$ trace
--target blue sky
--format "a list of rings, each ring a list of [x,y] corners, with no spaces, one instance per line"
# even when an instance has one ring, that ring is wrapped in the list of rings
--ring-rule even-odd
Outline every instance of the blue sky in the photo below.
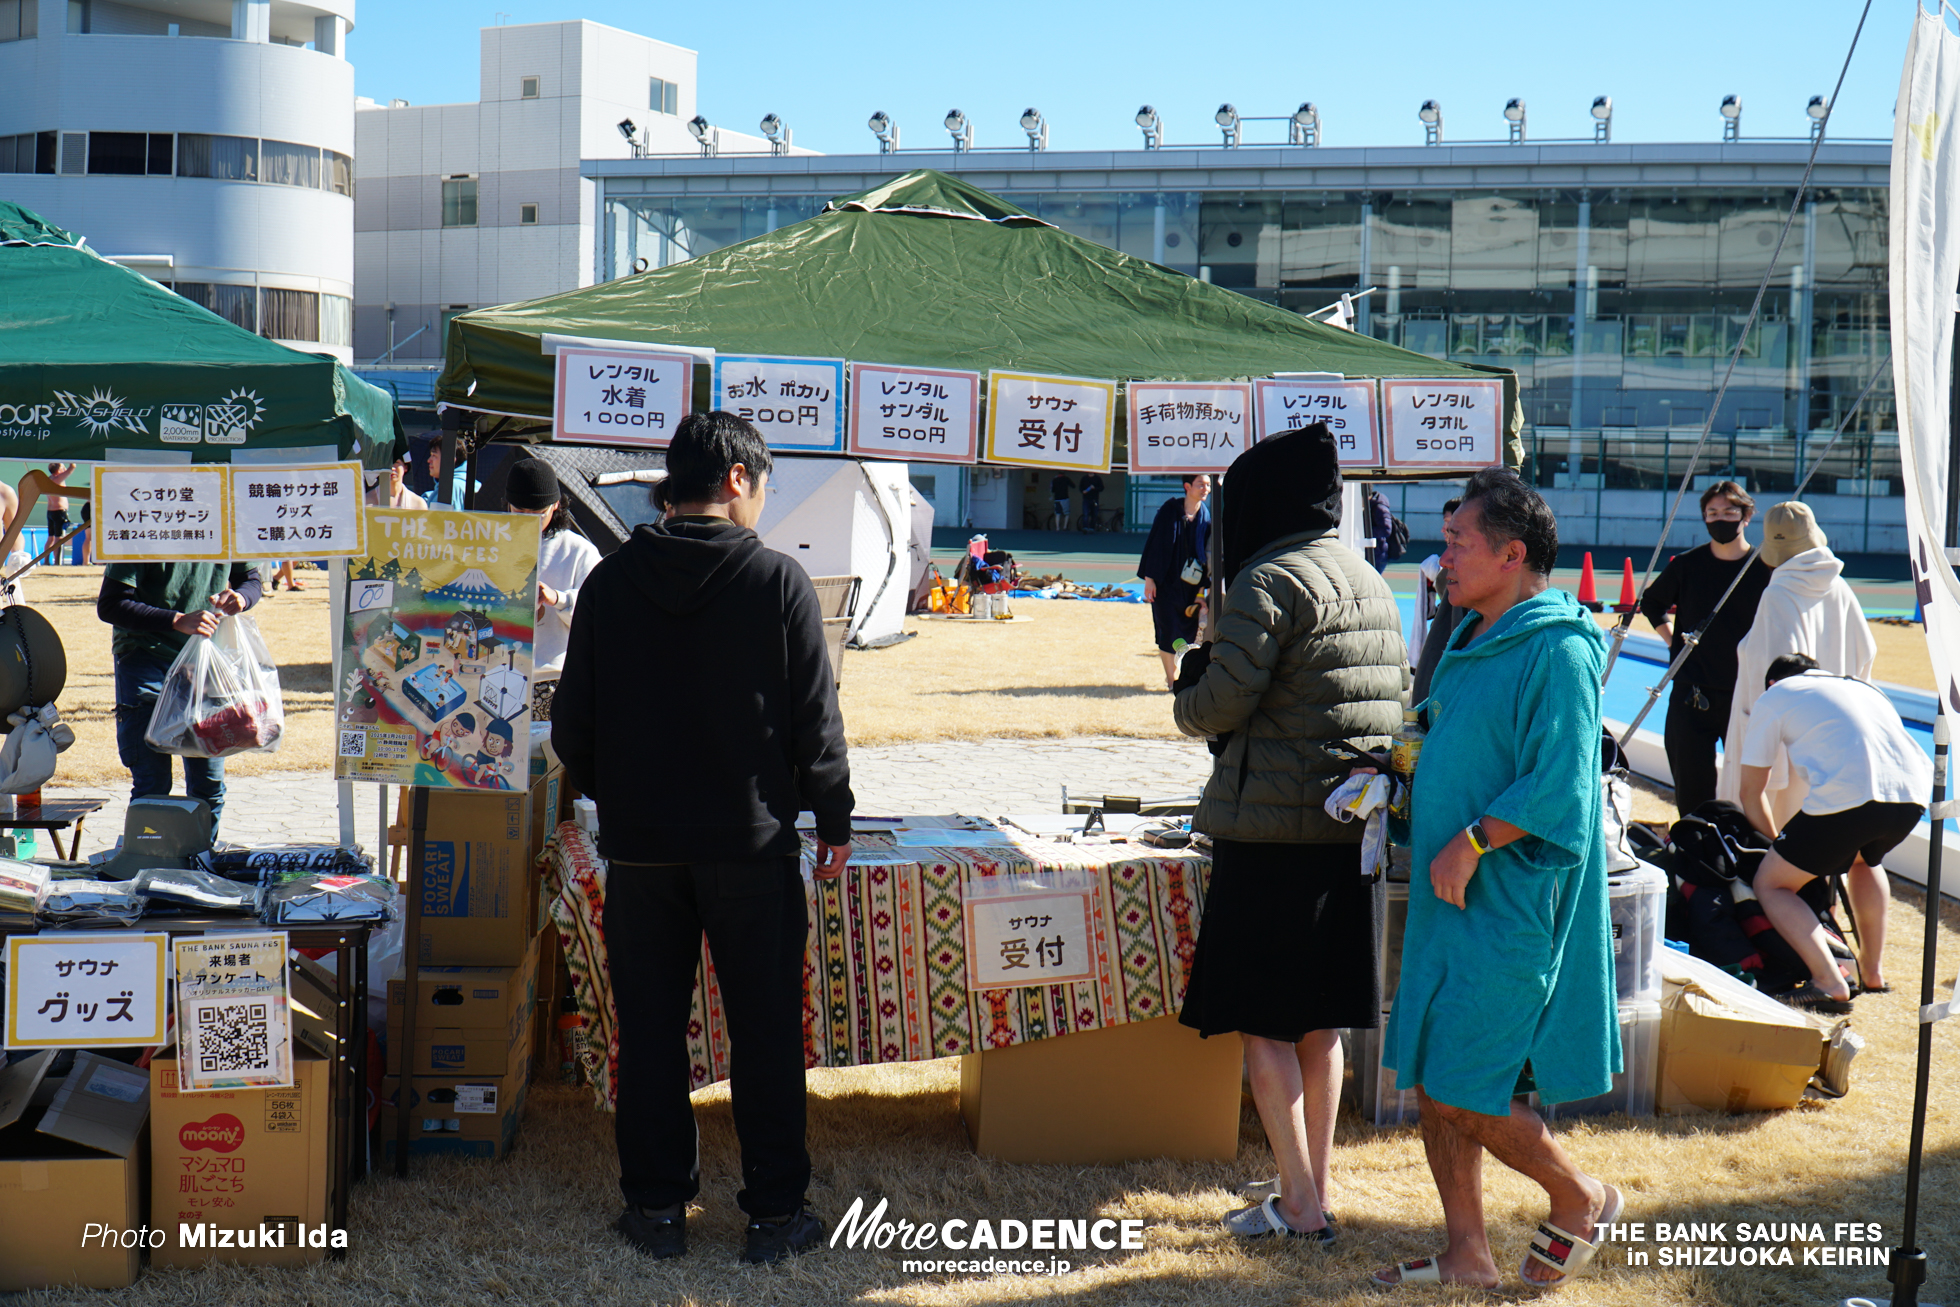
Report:
[[[1532,138],[1590,136],[1592,97],[1613,96],[1615,142],[1719,141],[1721,97],[1742,95],[1744,136],[1803,137],[1807,99],[1830,92],[1862,6],[1861,0],[1794,0],[1784,3],[1665,0],[1611,5],[1543,2],[1263,3],[1211,6],[1132,0],[1124,4],[825,4],[756,0],[734,5],[656,6],[619,0],[502,0],[510,24],[588,18],[698,50],[701,111],[714,122],[751,133],[764,113],[777,112],[794,128],[796,144],[832,153],[876,148],[864,120],[883,109],[900,122],[906,147],[943,145],[946,110],[965,109],[983,147],[1025,143],[1016,121],[1023,107],[1039,106],[1049,123],[1051,149],[1132,148],[1141,141],[1132,116],[1147,101],[1166,119],[1168,144],[1218,143],[1212,112],[1228,100],[1244,115],[1287,115],[1303,99],[1319,105],[1328,145],[1421,145],[1420,101],[1435,97],[1444,107],[1446,140],[1502,138],[1504,100],[1523,96]],[[425,104],[475,100],[478,86],[477,28],[499,22],[496,6],[452,0],[362,0],[348,45],[360,95]],[[1876,0],[1830,129],[1835,137],[1888,137],[1913,0]],[[1249,124],[1247,141],[1283,139],[1283,123]]]

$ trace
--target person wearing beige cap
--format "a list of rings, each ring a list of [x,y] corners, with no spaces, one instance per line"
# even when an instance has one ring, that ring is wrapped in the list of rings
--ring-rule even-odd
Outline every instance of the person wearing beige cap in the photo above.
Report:
[[[1877,647],[1857,598],[1841,576],[1843,568],[1807,504],[1791,501],[1773,505],[1765,515],[1761,561],[1774,570],[1759,602],[1754,623],[1738,647],[1738,674],[1724,746],[1724,761],[1717,793],[1719,798],[1741,803],[1741,768],[1732,761],[1740,756],[1754,704],[1763,693],[1770,664],[1783,654],[1809,654],[1826,673],[1870,680]],[[1792,772],[1787,756],[1779,752],[1770,767],[1764,802],[1779,829],[1798,811],[1809,788],[1803,776]]]

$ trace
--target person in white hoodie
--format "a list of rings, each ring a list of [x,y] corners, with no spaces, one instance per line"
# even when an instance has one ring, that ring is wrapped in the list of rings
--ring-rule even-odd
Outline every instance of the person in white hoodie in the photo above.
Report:
[[[556,473],[543,459],[525,458],[512,465],[506,480],[506,500],[509,511],[535,513],[541,518],[542,532],[538,568],[539,579],[537,620],[533,648],[533,722],[549,722],[551,703],[563,666],[580,587],[601,557],[597,548],[573,526]]]
[[[1771,663],[1782,655],[1800,653],[1815,659],[1822,672],[1870,681],[1876,657],[1876,645],[1857,597],[1842,579],[1843,564],[1829,549],[1828,539],[1806,504],[1792,501],[1773,505],[1765,516],[1761,561],[1774,571],[1760,599],[1754,623],[1737,649],[1738,670],[1717,797],[1740,805],[1742,796],[1741,768],[1737,764],[1750,724],[1751,711],[1762,693]],[[1770,769],[1763,803],[1779,829],[1800,809],[1809,786],[1802,773],[1792,772],[1786,752],[1779,747]]]

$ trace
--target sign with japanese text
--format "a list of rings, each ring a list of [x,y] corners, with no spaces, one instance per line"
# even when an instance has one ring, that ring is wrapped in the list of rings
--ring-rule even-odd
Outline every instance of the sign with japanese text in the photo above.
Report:
[[[363,479],[361,465],[351,462],[290,465],[272,464],[230,467],[233,548],[240,559],[351,557],[363,552]]]
[[[128,562],[223,561],[233,558],[228,498],[230,469],[223,465],[98,464],[93,470],[94,524],[91,554],[97,562]]]
[[[5,1047],[11,1049],[161,1045],[166,1031],[167,935],[129,932],[56,933],[8,936],[6,954]]]
[[[1502,445],[1503,386],[1501,380],[1459,380],[1383,379],[1382,384],[1386,429],[1386,465],[1393,469],[1477,469],[1499,463]]]
[[[284,932],[251,934],[219,933],[175,939],[176,1027],[179,1054],[180,1092],[199,1092],[244,1088],[288,1087],[293,1083],[287,962],[288,942]]]
[[[665,447],[691,407],[695,358],[687,354],[622,348],[617,351],[564,347],[557,351],[553,422],[555,438],[583,440],[618,446]]]
[[[851,412],[849,453],[864,457],[971,464],[978,460],[979,373],[854,363],[851,367]]]
[[[1111,469],[1117,384],[1113,381],[992,371],[988,375],[988,417],[986,458],[988,462],[1081,471],[1107,472]]]
[[[1252,387],[1242,383],[1159,383],[1131,382],[1128,388],[1129,470],[1133,473],[1221,473],[1250,445],[1253,433]]]
[[[844,401],[845,364],[843,360],[752,355],[717,355],[713,368],[713,407],[733,413],[754,424],[772,450],[843,452],[845,440]]]
[[[1323,380],[1261,379],[1255,382],[1258,405],[1258,431],[1261,439],[1324,421],[1335,439],[1341,468],[1380,468],[1381,458],[1375,384],[1372,380]]]
[[[1056,984],[1094,979],[1091,890],[996,883],[991,879],[969,882],[963,903],[970,988],[976,990]]]
[[[540,532],[536,514],[433,511],[367,507],[364,554],[350,563],[335,734],[337,779],[477,790],[523,790],[527,783],[532,669]]]

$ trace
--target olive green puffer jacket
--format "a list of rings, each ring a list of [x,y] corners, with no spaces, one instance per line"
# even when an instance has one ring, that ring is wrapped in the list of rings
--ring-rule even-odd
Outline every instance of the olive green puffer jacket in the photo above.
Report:
[[[1226,596],[1207,668],[1199,682],[1176,695],[1174,720],[1185,735],[1226,737],[1194,819],[1195,827],[1216,838],[1257,842],[1358,843],[1363,827],[1327,816],[1322,804],[1354,766],[1354,750],[1383,748],[1401,724],[1407,684],[1407,655],[1397,603],[1385,582],[1360,555],[1340,544],[1332,532],[1283,536],[1247,561]]]

